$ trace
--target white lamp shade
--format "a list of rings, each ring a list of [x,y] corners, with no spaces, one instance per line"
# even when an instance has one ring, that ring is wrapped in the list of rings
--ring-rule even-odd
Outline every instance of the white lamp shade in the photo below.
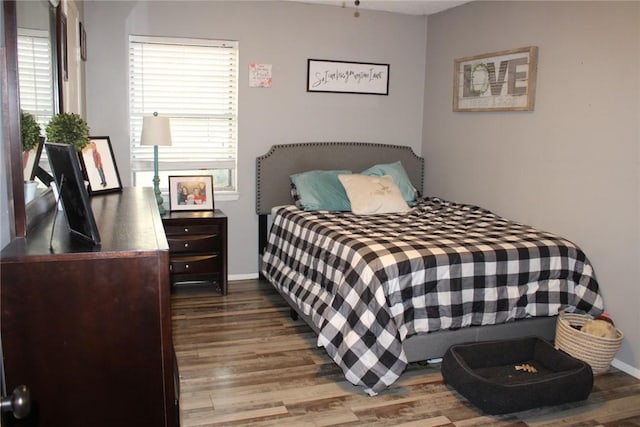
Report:
[[[143,119],[143,125],[141,137],[141,145],[146,145],[171,146],[171,139],[170,122],[169,117],[153,116],[145,116]]]

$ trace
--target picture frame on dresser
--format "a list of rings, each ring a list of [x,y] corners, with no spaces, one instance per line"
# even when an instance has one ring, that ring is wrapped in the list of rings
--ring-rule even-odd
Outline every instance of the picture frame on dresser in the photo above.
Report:
[[[81,171],[78,155],[73,145],[47,142],[45,146],[46,151],[60,199],[71,234],[96,245],[100,245],[101,240],[87,190],[84,183],[84,177]]]
[[[24,181],[30,181],[35,179],[41,155],[44,145],[44,138],[40,137],[40,138],[36,146],[32,149],[23,153],[23,163]]]
[[[180,176],[169,176],[170,211],[209,211],[215,209],[213,187],[213,179],[212,175],[184,175]]]
[[[122,185],[109,136],[97,136],[93,137],[89,137],[89,144],[84,148],[80,154],[80,158],[85,177],[89,183],[88,189],[89,195],[112,192],[122,191]]]

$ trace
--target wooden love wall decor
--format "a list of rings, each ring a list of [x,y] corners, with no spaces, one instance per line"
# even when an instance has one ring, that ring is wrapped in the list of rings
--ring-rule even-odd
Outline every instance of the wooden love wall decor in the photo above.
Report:
[[[533,111],[536,85],[537,61],[537,46],[526,47],[455,59],[454,65],[453,112],[474,111]]]

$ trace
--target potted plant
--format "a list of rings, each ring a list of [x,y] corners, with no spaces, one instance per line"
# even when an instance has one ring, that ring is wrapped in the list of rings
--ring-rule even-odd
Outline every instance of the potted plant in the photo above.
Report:
[[[63,113],[53,116],[47,125],[45,130],[48,142],[66,143],[74,146],[76,152],[81,152],[83,148],[89,144],[89,127],[85,120],[79,115],[75,113]]]
[[[29,112],[21,110],[21,134],[22,148],[23,152],[28,152],[37,146],[40,136],[41,129],[35,118],[33,114]]]
[[[39,143],[41,136],[40,134],[41,130],[40,126],[37,122],[34,115],[30,112],[21,110],[20,122],[21,128],[22,155],[23,167],[27,168],[30,153]],[[35,181],[29,179],[28,175],[25,175],[24,189],[25,193],[25,202],[28,202],[34,198],[36,190],[37,184]]]

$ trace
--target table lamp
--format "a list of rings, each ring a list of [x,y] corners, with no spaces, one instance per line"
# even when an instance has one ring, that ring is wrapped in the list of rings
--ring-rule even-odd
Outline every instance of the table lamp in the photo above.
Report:
[[[160,117],[157,112],[153,112],[153,116],[145,116],[143,119],[143,125],[141,137],[141,145],[147,146],[154,145],[154,190],[160,215],[166,213],[163,204],[163,200],[159,186],[160,179],[158,173],[158,146],[171,146],[171,134],[169,117]]]

